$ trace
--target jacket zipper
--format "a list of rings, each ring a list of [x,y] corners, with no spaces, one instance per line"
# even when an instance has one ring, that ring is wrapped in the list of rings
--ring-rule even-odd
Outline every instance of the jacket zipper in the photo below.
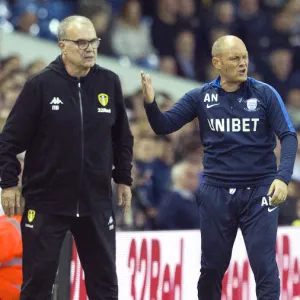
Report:
[[[78,79],[78,91],[80,108],[80,112],[81,128],[81,160],[80,177],[80,188],[82,184],[83,160],[84,160],[84,138],[83,121],[83,112],[82,103],[81,86],[80,79]],[[79,211],[79,199],[78,197],[77,204],[77,211],[76,216],[78,217],[80,216]]]

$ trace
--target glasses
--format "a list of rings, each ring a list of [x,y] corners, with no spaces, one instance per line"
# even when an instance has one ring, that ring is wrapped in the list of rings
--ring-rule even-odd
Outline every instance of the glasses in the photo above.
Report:
[[[75,43],[78,47],[79,49],[84,50],[88,48],[90,43],[93,49],[97,49],[99,47],[101,39],[99,38],[94,38],[96,39],[89,40],[85,40],[81,39],[77,40],[64,39],[61,41],[67,41]]]

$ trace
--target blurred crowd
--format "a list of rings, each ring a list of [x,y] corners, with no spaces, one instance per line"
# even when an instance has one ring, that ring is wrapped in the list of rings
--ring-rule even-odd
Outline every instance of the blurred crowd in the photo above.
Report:
[[[82,14],[91,19],[101,40],[99,54],[111,56],[123,63],[136,64],[146,69],[157,70],[173,76],[180,76],[202,82],[213,80],[216,75],[211,65],[210,49],[213,43],[218,37],[228,34],[234,34],[242,38],[248,48],[250,57],[249,75],[257,79],[262,80],[275,87],[281,95],[289,112],[300,139],[300,0],[233,0],[229,1],[199,0],[82,0],[73,1],[45,0],[16,0],[0,1],[0,27],[6,30],[17,30],[37,37],[55,40],[59,20],[71,14]],[[131,213],[125,217],[117,210],[117,223],[120,230],[190,229],[199,227],[195,195],[201,181],[203,151],[199,139],[199,129],[196,119],[177,132],[167,136],[155,136],[149,125],[144,111],[142,91],[138,89],[134,94],[124,96],[132,132],[135,138],[133,173],[133,197]],[[37,60],[24,67],[19,56],[12,56],[1,59],[0,80],[0,118],[2,126],[26,79],[41,70],[45,65],[44,61]],[[289,198],[281,207],[280,225],[300,225],[300,149],[299,151],[292,181],[289,187]],[[164,92],[157,91],[156,99],[162,112],[171,107],[176,100]],[[280,144],[275,150],[280,159]]]

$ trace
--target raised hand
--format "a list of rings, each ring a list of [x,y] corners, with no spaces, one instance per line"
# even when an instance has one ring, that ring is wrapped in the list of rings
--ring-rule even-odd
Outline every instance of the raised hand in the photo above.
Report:
[[[141,80],[143,92],[145,99],[145,101],[149,104],[150,104],[154,101],[155,95],[155,93],[152,84],[152,80],[150,76],[151,75],[145,75],[143,71],[141,71]]]

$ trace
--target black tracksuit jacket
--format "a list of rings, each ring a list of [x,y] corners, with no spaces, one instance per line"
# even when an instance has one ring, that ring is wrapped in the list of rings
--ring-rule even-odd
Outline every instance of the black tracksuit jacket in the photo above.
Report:
[[[26,150],[22,187],[22,192],[26,202],[26,207],[50,213],[74,216],[87,215],[94,211],[111,206],[111,178],[117,183],[131,185],[131,176],[133,139],[126,114],[120,82],[118,76],[111,71],[95,65],[84,78],[72,78],[67,72],[60,56],[41,72],[27,81],[14,106],[0,135],[0,186],[4,188],[16,186],[20,172],[20,165],[16,155]]]

